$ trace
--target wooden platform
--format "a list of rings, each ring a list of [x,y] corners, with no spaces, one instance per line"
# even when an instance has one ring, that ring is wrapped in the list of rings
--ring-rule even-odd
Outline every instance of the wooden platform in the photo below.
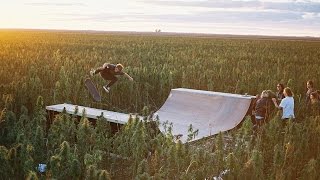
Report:
[[[108,119],[107,120],[107,121],[119,124],[123,124],[127,123],[129,118],[129,114],[115,112],[99,109],[87,107],[63,103],[65,104],[60,104],[48,106],[46,106],[46,110],[56,112],[62,112],[65,107],[67,113],[70,114],[74,114],[76,107],[78,108],[78,112],[77,114],[78,116],[82,116],[83,111],[85,108],[86,116],[86,117],[91,119],[95,119],[103,113],[104,118]]]

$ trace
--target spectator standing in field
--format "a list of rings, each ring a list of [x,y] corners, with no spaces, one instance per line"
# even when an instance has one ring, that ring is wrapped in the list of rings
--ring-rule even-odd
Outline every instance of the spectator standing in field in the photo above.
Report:
[[[90,72],[90,75],[93,76],[98,73],[100,73],[101,77],[107,81],[107,82],[110,81],[107,85],[103,86],[104,90],[108,93],[109,93],[111,86],[119,79],[115,76],[118,75],[125,75],[129,80],[133,81],[133,78],[131,77],[126,73],[122,71],[124,68],[125,67],[121,64],[114,65],[114,64],[105,63],[102,67],[97,68],[96,70],[92,69]]]
[[[266,90],[268,94],[268,110],[267,114],[268,116],[266,117],[269,117],[271,112],[275,109],[274,108],[272,98],[277,98],[276,93],[274,93],[274,92],[270,90]],[[280,101],[278,101],[280,104],[281,99]]]
[[[284,89],[284,85],[282,83],[278,83],[280,84],[277,84],[277,88],[276,97],[278,102],[282,102],[280,101],[285,98],[284,94],[283,93]]]
[[[314,85],[313,81],[309,80],[308,80],[306,84],[306,89],[307,87],[306,94],[306,103],[308,107],[310,104],[310,94],[315,91],[316,91],[314,87]]]
[[[270,110],[270,104],[271,104],[268,91],[264,90],[264,92],[263,90],[260,97],[257,101],[255,107],[255,124],[259,126],[261,126],[265,121],[268,117]]]
[[[316,90],[316,92],[318,96],[319,102],[320,100],[320,90]]]
[[[295,118],[294,111],[294,102],[293,93],[289,87],[285,87],[283,92],[285,97],[285,98],[281,100],[280,104],[278,106],[277,100],[276,98],[272,98],[272,100],[276,108],[277,107],[278,109],[282,109],[282,115],[281,119],[286,120]]]
[[[317,92],[315,91],[316,92],[312,92],[310,95],[310,109],[311,115],[317,116],[320,115],[320,102],[319,97]]]

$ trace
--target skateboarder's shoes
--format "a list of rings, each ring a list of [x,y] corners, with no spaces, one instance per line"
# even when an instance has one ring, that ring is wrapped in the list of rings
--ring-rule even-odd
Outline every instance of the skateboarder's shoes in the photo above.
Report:
[[[110,87],[104,86],[103,85],[103,89],[108,93],[110,92]]]
[[[94,72],[96,72],[92,69],[91,71],[90,69],[90,75],[93,76],[94,76]]]

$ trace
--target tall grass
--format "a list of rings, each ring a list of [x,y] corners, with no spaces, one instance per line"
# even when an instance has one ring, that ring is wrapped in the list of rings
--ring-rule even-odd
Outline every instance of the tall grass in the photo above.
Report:
[[[317,172],[320,166],[320,131],[319,116],[312,116],[306,112],[304,103],[305,81],[312,78],[316,85],[320,83],[318,66],[320,59],[320,41],[302,41],[255,39],[237,39],[127,35],[67,32],[0,31],[0,94],[2,99],[0,106],[0,179],[51,179],[211,179],[217,175],[227,179],[319,179]],[[223,92],[256,94],[265,89],[275,89],[279,81],[292,88],[295,94],[297,123],[289,121],[285,126],[280,122],[277,115],[268,123],[262,126],[257,132],[253,132],[251,122],[247,119],[240,129],[226,133],[221,133],[215,137],[192,143],[183,144],[179,141],[174,142],[174,136],[169,132],[164,135],[155,133],[147,117],[141,120],[132,117],[119,133],[112,136],[110,125],[100,116],[95,128],[90,125],[85,113],[79,123],[75,123],[76,117],[65,113],[56,116],[49,129],[46,129],[46,114],[44,106],[64,102],[124,112],[142,112],[145,116],[156,110],[163,104],[172,88],[182,87]],[[124,64],[126,72],[134,78],[134,83],[121,78],[108,95],[100,88],[106,83],[99,75],[93,78],[103,98],[102,103],[94,103],[84,85],[84,80],[89,74],[89,69],[99,67],[106,62]],[[46,173],[39,173],[36,167],[40,162],[48,165]]]
[[[316,85],[320,83],[318,79],[320,73],[316,65],[320,56],[320,42],[314,41],[264,40],[182,37],[112,35],[106,34],[90,34],[66,32],[28,32],[18,31],[14,32],[0,31],[0,61],[1,69],[0,74],[1,94],[10,94],[14,96],[16,109],[23,105],[31,106],[32,102],[35,102],[38,95],[45,97],[45,104],[61,103],[66,102],[85,105],[94,105],[83,83],[83,79],[87,76],[90,69],[100,66],[105,62],[116,63],[121,63],[125,65],[125,69],[136,81],[131,83],[123,78],[113,87],[111,94],[105,94],[101,86],[107,83],[97,75],[94,79],[103,98],[104,105],[99,105],[104,108],[127,112],[138,112],[145,106],[149,106],[153,110],[157,109],[166,99],[170,89],[180,87],[236,93],[243,93],[256,94],[265,89],[275,90],[275,84],[281,82],[292,88],[297,97],[304,96],[306,80],[310,79],[314,80]]]

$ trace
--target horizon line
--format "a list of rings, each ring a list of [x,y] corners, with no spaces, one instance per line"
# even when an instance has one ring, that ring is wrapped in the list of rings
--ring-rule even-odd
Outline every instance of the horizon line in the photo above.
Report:
[[[208,36],[206,37],[221,36],[231,36],[228,38],[235,37],[254,37],[258,38],[261,37],[269,39],[279,38],[288,39],[292,38],[299,39],[309,39],[320,40],[320,36],[312,36],[304,35],[306,36],[282,35],[272,35],[264,34],[266,35],[252,34],[231,34],[225,33],[227,34],[212,33],[192,32],[179,32],[163,31],[159,32],[151,31],[137,31],[117,30],[118,31],[110,30],[99,30],[89,29],[85,30],[81,29],[60,29],[40,28],[0,28],[0,31],[6,30],[27,31],[49,31],[64,32],[62,31],[71,32],[88,32],[95,33],[93,32],[100,33],[115,33],[132,34],[130,35],[138,34],[159,35],[170,35],[168,36],[181,35],[199,37]]]

